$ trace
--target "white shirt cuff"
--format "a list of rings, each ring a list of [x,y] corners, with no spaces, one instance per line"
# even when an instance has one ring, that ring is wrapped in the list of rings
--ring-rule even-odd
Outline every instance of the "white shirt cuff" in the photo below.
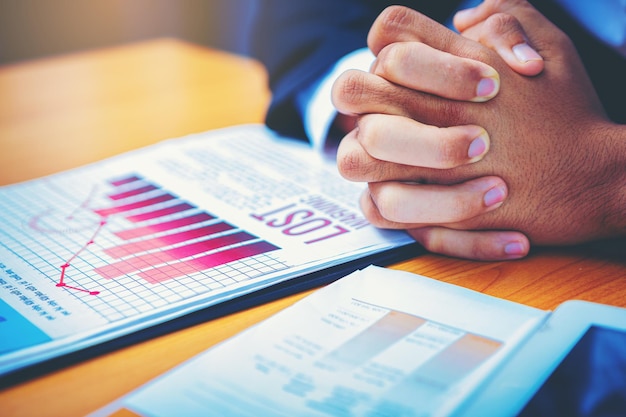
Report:
[[[355,51],[345,56],[339,60],[326,76],[322,78],[312,90],[312,95],[305,107],[304,118],[304,126],[306,134],[311,141],[315,149],[322,150],[330,128],[331,124],[335,117],[337,112],[332,103],[331,98],[332,85],[339,75],[349,69],[356,69],[368,72],[375,58],[371,51],[367,48],[363,48]]]

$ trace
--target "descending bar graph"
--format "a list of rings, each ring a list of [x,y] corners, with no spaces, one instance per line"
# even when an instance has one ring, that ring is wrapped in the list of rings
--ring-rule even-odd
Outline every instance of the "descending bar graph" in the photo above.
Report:
[[[108,182],[116,189],[105,197],[115,205],[92,210],[103,219],[112,216],[121,216],[138,226],[112,233],[123,242],[115,246],[103,249],[103,253],[110,257],[113,261],[105,265],[93,268],[97,274],[106,279],[114,279],[134,274],[148,282],[154,284],[196,273],[234,261],[263,254],[280,248],[209,213],[200,211],[195,207],[135,174]],[[182,215],[182,217],[165,219],[159,222],[160,218],[173,215]]]

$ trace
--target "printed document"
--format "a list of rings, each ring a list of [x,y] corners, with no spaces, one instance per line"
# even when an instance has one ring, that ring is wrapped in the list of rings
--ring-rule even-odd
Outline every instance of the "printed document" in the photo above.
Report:
[[[125,335],[302,275],[413,243],[405,232],[380,230],[370,225],[361,213],[357,203],[364,186],[341,178],[334,165],[302,142],[278,137],[263,125],[245,125],[167,141],[63,173],[0,188],[0,375],[11,371]]]

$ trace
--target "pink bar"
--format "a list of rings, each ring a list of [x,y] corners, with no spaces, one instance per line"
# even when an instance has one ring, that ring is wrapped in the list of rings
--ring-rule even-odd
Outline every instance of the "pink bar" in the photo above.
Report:
[[[223,232],[235,228],[227,223],[222,222],[194,229],[153,238],[136,242],[129,243],[103,250],[108,255],[114,258],[119,258],[151,250],[160,248],[190,240],[208,236],[213,234]]]
[[[204,252],[257,238],[246,232],[238,232],[232,234],[202,241],[179,247],[150,254],[141,255],[117,262],[106,265],[95,269],[97,273],[105,278],[115,278],[127,274],[133,273],[141,269],[160,264],[199,254]]]
[[[155,224],[122,231],[115,232],[115,235],[122,239],[127,240],[133,239],[135,238],[148,236],[156,233],[171,230],[190,225],[214,219],[215,217],[203,212],[191,216]]]
[[[253,243],[249,245],[241,246],[215,253],[196,259],[180,262],[159,267],[141,272],[138,275],[150,283],[154,284],[162,282],[198,272],[234,261],[258,255],[279,249],[279,248],[267,242],[262,241]]]
[[[145,268],[172,260],[171,257],[164,255],[163,252],[159,252],[152,254],[148,254],[103,266],[98,268],[95,268],[94,271],[104,278],[109,279],[113,279],[127,274],[131,274]]]
[[[177,198],[172,195],[166,193],[149,199],[143,200],[137,202],[119,206],[116,206],[104,209],[95,210],[93,211],[103,217],[136,209],[143,208],[160,203],[171,200]]]
[[[188,261],[203,269],[211,268],[236,260],[254,256],[264,253],[279,249],[278,247],[264,241],[262,241],[249,245],[241,246],[227,250],[208,255]]]
[[[188,210],[196,208],[188,203],[182,203],[172,206],[171,206],[158,210],[141,214],[129,216],[125,217],[130,221],[133,222],[140,222],[157,218],[176,213],[182,212]]]
[[[243,231],[211,239],[198,242],[188,245],[175,248],[164,252],[176,259],[183,258],[195,255],[212,250],[247,241],[257,237],[246,232]]]
[[[115,180],[109,181],[110,184],[117,187],[120,186],[133,182],[137,181],[141,181],[139,180],[143,179],[135,175],[133,175],[128,177],[117,180]]]
[[[142,187],[137,188],[123,192],[118,193],[109,195],[109,199],[118,200],[138,195],[159,189],[155,186],[150,184]]]

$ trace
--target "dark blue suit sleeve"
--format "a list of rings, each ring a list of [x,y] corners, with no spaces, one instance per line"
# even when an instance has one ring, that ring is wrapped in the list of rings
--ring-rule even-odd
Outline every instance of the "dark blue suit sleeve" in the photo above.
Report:
[[[383,9],[393,3],[377,0],[261,0],[253,24],[250,48],[252,55],[263,63],[268,70],[272,101],[266,117],[266,124],[271,128],[287,136],[305,138],[301,115],[295,103],[296,94],[315,82],[341,58],[348,53],[366,46],[367,34],[371,25]],[[454,9],[458,1],[442,0],[423,0],[404,3],[438,20],[446,19]]]
[[[304,137],[302,119],[295,102],[295,95],[319,78],[339,59],[349,52],[366,46],[366,38],[369,28],[381,9],[369,3],[350,0],[326,0],[304,1],[282,0],[264,0],[258,10],[253,31],[251,49],[255,57],[261,60],[268,70],[272,101],[266,117],[266,124],[271,128],[291,137]]]

